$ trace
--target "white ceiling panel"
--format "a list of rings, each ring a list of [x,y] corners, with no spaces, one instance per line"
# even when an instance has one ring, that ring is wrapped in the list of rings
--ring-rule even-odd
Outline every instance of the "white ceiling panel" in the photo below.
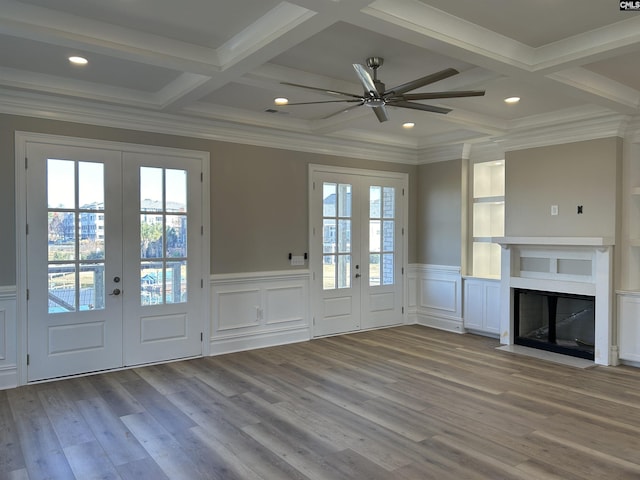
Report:
[[[305,148],[314,143],[319,151],[328,151],[330,145],[349,153],[368,151],[372,145],[387,146],[391,152],[408,151],[404,158],[415,158],[415,149],[494,141],[513,132],[520,136],[523,125],[548,126],[578,118],[591,119],[594,113],[640,120],[640,12],[620,12],[619,3],[606,0],[287,0],[55,0],[0,0],[0,101],[0,111],[14,111],[17,97],[25,105],[31,98],[35,115],[44,101],[48,112],[82,106],[90,121],[100,122],[120,109],[123,115],[154,119],[153,127],[180,117],[183,125],[193,121],[201,133],[228,128],[240,139],[257,134],[259,145],[281,136],[290,144],[296,137]],[[453,109],[446,115],[387,106],[389,121],[379,122],[369,107],[336,101],[352,97],[281,84],[286,81],[320,89],[362,95],[364,90],[352,66],[374,56],[385,58],[376,75],[387,89],[452,67],[460,73],[407,93],[468,90],[487,90],[483,97],[433,99],[424,103]],[[81,68],[69,65],[68,55],[86,55],[90,64]],[[305,105],[273,106],[275,96],[286,96],[290,102],[324,102]],[[517,105],[504,104],[504,97],[521,96]],[[407,120],[416,124],[412,130],[402,129]],[[349,111],[331,115],[350,105]],[[100,116],[103,107],[110,115]]]

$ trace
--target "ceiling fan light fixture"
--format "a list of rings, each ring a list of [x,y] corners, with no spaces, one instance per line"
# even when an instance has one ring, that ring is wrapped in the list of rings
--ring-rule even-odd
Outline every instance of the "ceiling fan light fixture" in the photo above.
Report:
[[[289,102],[288,98],[283,97],[279,97],[274,99],[274,103],[277,105],[287,105]]]
[[[508,104],[516,104],[520,101],[520,97],[514,96],[503,99],[505,100],[503,101]]]

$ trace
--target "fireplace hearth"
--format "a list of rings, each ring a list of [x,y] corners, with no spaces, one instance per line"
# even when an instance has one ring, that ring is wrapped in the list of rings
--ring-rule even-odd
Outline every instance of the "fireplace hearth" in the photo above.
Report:
[[[513,292],[514,296],[514,343],[521,345],[592,360],[594,359],[595,332],[595,298],[591,296],[515,288]]]

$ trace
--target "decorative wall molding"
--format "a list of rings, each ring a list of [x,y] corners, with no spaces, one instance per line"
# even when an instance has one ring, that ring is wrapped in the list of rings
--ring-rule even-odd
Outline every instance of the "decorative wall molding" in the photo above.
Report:
[[[274,128],[263,125],[259,118],[253,119],[243,118],[245,124],[218,119],[166,113],[149,110],[141,111],[127,106],[107,105],[100,105],[87,101],[67,98],[63,99],[42,95],[0,89],[0,113],[101,126],[204,139],[337,156],[406,164],[417,164],[415,147],[393,146],[377,143],[373,149],[371,142],[317,136],[313,131],[301,129],[299,125],[295,129],[287,124],[282,128]]]
[[[464,333],[462,313],[462,282],[461,267],[457,266],[428,265],[424,264],[413,264],[410,268],[409,280],[415,279],[415,287],[409,287],[409,310],[410,318],[417,324],[458,333]],[[416,293],[411,293],[413,288]]]
[[[309,270],[292,270],[288,271],[256,272],[212,275],[210,283],[212,303],[211,322],[210,353],[215,355],[309,340],[311,336],[309,317]]]
[[[0,390],[18,386],[17,367],[17,333],[16,310],[16,286],[0,286]]]

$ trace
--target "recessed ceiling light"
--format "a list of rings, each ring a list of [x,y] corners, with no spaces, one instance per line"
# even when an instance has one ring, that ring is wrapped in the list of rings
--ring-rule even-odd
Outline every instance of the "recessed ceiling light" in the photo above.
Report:
[[[68,59],[70,63],[77,65],[85,65],[89,62],[88,61],[86,58],[78,56],[70,56]]]
[[[508,104],[515,104],[519,102],[520,101],[520,97],[514,96],[513,97],[509,97],[504,99],[504,102]]]
[[[406,122],[402,124],[402,127],[406,129],[410,129],[415,127],[415,123],[413,122]]]
[[[290,101],[286,98],[282,97],[279,97],[274,99],[274,103],[277,105],[287,105],[289,102]]]

